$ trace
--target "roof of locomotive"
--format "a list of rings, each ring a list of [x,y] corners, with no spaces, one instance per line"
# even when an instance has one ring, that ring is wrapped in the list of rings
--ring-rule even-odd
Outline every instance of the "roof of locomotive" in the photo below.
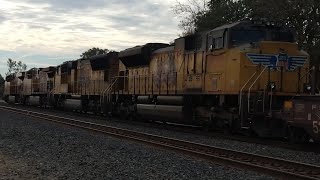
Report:
[[[5,80],[8,82],[9,82],[17,78],[22,79],[20,78],[24,77],[26,72],[15,72],[17,73],[12,73],[6,76]]]
[[[130,48],[124,50],[119,52],[119,58],[130,56],[136,55],[138,54],[145,53],[142,51],[153,51],[157,49],[169,46],[169,44],[161,43],[148,43],[144,45],[141,45]]]
[[[88,59],[91,60],[96,60],[108,58],[112,57],[119,54],[117,53],[119,52],[113,51],[111,51],[105,54],[101,54],[89,57]]]
[[[151,56],[153,52],[159,49],[170,46],[168,45],[170,44],[160,43],[147,43],[147,44],[140,46],[136,46],[119,52],[119,58],[125,66],[129,67],[138,66],[148,65],[151,59]]]
[[[210,30],[198,32],[181,37],[177,38],[176,40],[182,39],[193,38],[193,37],[206,35],[208,33],[216,32],[220,32],[222,30],[228,29],[241,25],[246,25],[251,22],[249,21],[240,21],[236,22],[228,24],[223,25]]]
[[[15,79],[16,75],[17,74],[13,73],[8,75],[7,75],[5,79],[8,83],[9,82],[14,79]]]
[[[50,67],[40,68],[40,71],[45,72],[47,72],[56,71],[56,67],[54,66],[48,66]]]
[[[250,27],[255,28],[261,28],[265,27],[274,28],[274,27],[279,28],[284,30],[288,30],[293,31],[293,28],[286,26],[279,22],[275,22],[271,21],[271,22],[263,20],[243,20],[245,21],[240,21],[228,24],[223,25],[215,28],[209,31],[209,33],[215,32],[219,32],[223,30],[223,31],[227,29],[233,29]]]
[[[210,31],[217,31],[231,28],[237,26],[241,24],[246,24],[249,22],[247,21],[238,21],[240,22],[236,22],[228,24],[223,25],[215,28]]]
[[[153,52],[153,54],[156,54],[164,52],[173,51],[174,51],[174,46],[170,46],[168,47],[159,49]]]
[[[112,51],[110,53],[93,56],[89,58],[92,69],[93,70],[102,70],[108,68],[110,68],[111,64],[113,61],[118,59],[118,52]]]

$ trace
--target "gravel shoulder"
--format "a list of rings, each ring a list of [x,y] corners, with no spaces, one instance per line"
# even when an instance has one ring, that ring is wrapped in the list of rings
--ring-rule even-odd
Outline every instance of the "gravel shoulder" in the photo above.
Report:
[[[267,176],[261,175],[248,171],[239,170],[222,166],[188,157],[168,151],[157,149],[139,144],[113,138],[100,134],[47,122],[34,119],[0,110],[0,179],[273,179]]]
[[[136,125],[128,123],[110,120],[101,120],[100,116],[98,119],[83,117],[74,113],[67,112],[63,112],[63,116],[72,118],[80,120],[103,124],[110,126],[122,128],[151,134],[158,135],[190,141],[219,147],[251,153],[279,158],[294,161],[311,164],[320,165],[320,154],[312,152],[305,152],[297,151],[274,147],[266,145],[250,143],[242,142],[231,140],[218,138],[199,135],[192,134],[190,133],[176,132],[169,130],[159,128],[145,127],[142,125]],[[17,106],[20,108],[32,109],[34,111],[61,116],[63,111],[51,110],[43,111],[43,109],[37,108]]]

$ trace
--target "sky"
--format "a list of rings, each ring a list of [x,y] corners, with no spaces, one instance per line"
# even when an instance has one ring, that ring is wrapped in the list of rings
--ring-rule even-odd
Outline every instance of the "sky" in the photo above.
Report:
[[[174,16],[172,9],[177,0],[75,0],[0,0],[0,74],[4,75],[7,71],[7,67],[6,62],[8,58],[26,63],[28,68],[39,67],[43,67],[60,64],[65,61],[78,59],[81,53],[93,47],[120,51],[133,46],[140,45],[150,42],[157,42],[168,43],[177,38],[181,31],[178,27],[179,19]]]

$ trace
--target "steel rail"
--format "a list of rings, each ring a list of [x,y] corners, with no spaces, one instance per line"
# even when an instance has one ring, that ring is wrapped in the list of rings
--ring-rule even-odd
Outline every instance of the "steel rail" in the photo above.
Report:
[[[191,126],[188,124],[180,124],[166,122],[165,129],[178,132],[185,133],[207,137],[214,137],[214,138],[230,140],[255,144],[272,146],[277,148],[281,148],[290,150],[306,152],[311,152],[315,153],[320,154],[320,144],[316,143],[311,143],[293,144],[288,142],[284,139],[262,139],[257,137],[238,135],[225,135],[218,131],[211,131],[209,132],[203,131],[202,126]],[[67,116],[75,119],[80,118],[84,118],[84,121],[88,121],[88,119],[95,119],[95,122],[105,124],[107,118],[109,121],[123,123],[130,125],[136,125],[150,128],[163,129],[163,122],[159,121],[151,121],[147,122],[143,121],[130,121],[122,120],[118,118],[114,117],[112,118],[86,113],[73,112],[71,111],[67,112],[63,111]],[[20,104],[14,105],[7,104],[0,101],[0,106],[2,102],[2,104],[7,106],[14,107],[18,107],[30,110],[31,111],[44,112],[42,108],[30,106],[24,106]],[[50,109],[44,109],[50,113],[57,114],[57,113],[61,114],[62,110]]]
[[[114,137],[130,140],[165,149],[167,149],[186,154],[212,162],[241,169],[246,169],[255,171],[285,179],[307,179],[311,180],[320,179],[320,166],[307,164],[270,157],[264,156],[227,149],[186,141],[138,132],[89,122],[81,121],[75,119],[52,115],[4,106],[0,106],[0,109],[29,116],[36,118],[58,123],[80,128],[110,135]]]

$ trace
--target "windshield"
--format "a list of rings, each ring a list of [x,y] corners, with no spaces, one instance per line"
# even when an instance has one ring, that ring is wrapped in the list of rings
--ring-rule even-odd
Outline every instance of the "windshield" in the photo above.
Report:
[[[294,42],[294,35],[290,32],[289,32],[273,31],[271,34],[271,40],[274,41],[289,42]]]
[[[294,36],[292,32],[288,31],[284,31],[268,29],[269,30],[233,30],[231,33],[231,44],[234,46],[243,45],[241,44],[255,43],[261,41],[271,41],[290,42],[294,42]]]
[[[232,45],[239,45],[248,43],[257,42],[264,40],[265,40],[266,33],[262,31],[252,30],[234,30],[233,32],[232,30],[231,37],[232,41]]]

